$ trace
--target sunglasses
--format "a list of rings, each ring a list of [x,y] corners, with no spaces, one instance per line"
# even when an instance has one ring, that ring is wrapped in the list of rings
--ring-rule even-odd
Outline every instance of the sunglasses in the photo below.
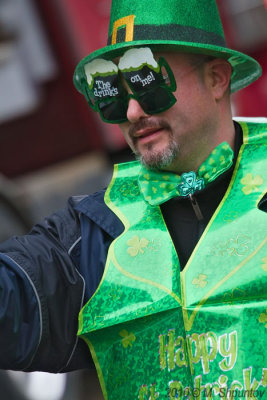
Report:
[[[156,71],[148,64],[142,63],[141,68],[135,68],[129,71],[119,70],[117,74],[103,75],[101,79],[106,79],[106,81],[99,80],[99,77],[95,77],[95,86],[91,84],[91,89],[86,78],[82,79],[82,90],[88,103],[92,109],[98,112],[102,120],[108,123],[119,124],[127,121],[127,112],[130,99],[134,99],[138,102],[145,113],[151,115],[160,113],[172,107],[177,100],[173,94],[176,89],[176,82],[172,70],[165,59],[161,57],[158,62],[158,67]],[[128,93],[122,81],[126,81],[132,93]],[[113,93],[109,90],[113,87]],[[102,90],[98,90],[101,86]]]

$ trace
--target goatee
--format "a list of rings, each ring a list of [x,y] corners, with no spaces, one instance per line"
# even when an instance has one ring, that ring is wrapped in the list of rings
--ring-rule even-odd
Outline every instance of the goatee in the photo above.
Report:
[[[175,141],[173,137],[171,129],[169,125],[165,120],[156,118],[152,116],[149,118],[140,120],[131,126],[129,131],[129,135],[132,139],[134,151],[136,157],[146,168],[151,169],[163,169],[170,165],[176,158],[179,152],[179,146]],[[164,129],[169,137],[169,143],[167,147],[161,150],[153,150],[153,143],[147,144],[145,150],[142,151],[142,155],[138,150],[138,136],[136,136],[136,132],[140,130],[150,129],[151,128],[157,130]]]
[[[147,145],[146,149],[141,155],[136,149],[135,154],[136,158],[140,161],[142,165],[149,169],[163,169],[167,167],[172,164],[178,155],[179,151],[178,145],[170,135],[170,142],[167,148],[160,151],[153,150],[153,145]]]

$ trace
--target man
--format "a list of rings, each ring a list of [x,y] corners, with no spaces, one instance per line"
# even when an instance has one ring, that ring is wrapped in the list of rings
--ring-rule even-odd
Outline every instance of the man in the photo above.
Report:
[[[140,161],[115,166],[112,180],[107,191],[69,200],[68,208],[52,216],[37,226],[25,237],[12,239],[1,245],[1,368],[30,370],[39,369],[52,372],[66,371],[90,366],[90,356],[81,336],[90,348],[105,399],[155,399],[232,398],[238,393],[252,399],[262,397],[267,381],[264,359],[266,328],[266,297],[263,290],[266,279],[266,213],[263,143],[266,132],[266,123],[232,122],[229,91],[239,90],[260,76],[260,68],[256,61],[245,55],[226,48],[216,4],[213,0],[167,1],[113,1],[110,24],[110,45],[93,53],[80,62],[75,73],[75,85],[85,96],[89,104],[107,122],[120,124],[123,134]],[[78,314],[79,318],[78,340],[76,336]]]

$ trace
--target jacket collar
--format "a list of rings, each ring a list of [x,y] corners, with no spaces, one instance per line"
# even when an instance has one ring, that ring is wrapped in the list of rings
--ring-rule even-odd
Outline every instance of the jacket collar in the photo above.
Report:
[[[109,208],[105,203],[104,200],[105,189],[90,195],[86,196],[80,196],[74,199],[75,203],[74,209],[83,214],[89,218],[98,225],[102,229],[115,239],[117,237],[123,232],[124,228],[123,224],[119,219]]]

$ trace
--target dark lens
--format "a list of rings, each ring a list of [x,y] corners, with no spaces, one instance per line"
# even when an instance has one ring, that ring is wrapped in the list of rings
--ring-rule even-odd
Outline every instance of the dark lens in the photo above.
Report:
[[[172,106],[176,101],[176,99],[172,93],[167,89],[159,86],[159,87],[152,89],[154,90],[147,91],[143,93],[138,95],[136,98],[139,103],[143,109],[146,113],[151,114],[159,113],[166,110]]]
[[[102,119],[107,122],[112,123],[119,123],[123,122],[127,120],[127,100],[125,100],[118,98],[120,99],[114,99],[113,101],[109,102],[102,102],[98,104],[99,112]]]

